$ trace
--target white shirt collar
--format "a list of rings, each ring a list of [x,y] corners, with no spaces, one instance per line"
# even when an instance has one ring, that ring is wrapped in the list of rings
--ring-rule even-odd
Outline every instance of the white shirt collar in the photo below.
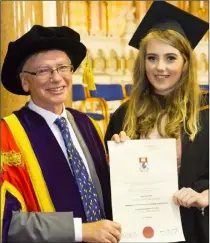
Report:
[[[59,117],[63,117],[67,120],[68,120],[66,110],[64,104],[63,105],[63,111],[61,115],[58,115],[52,112],[42,108],[36,105],[32,100],[31,98],[28,104],[28,107],[35,112],[42,116],[45,120],[49,126],[49,127],[53,127],[52,126],[57,118]]]

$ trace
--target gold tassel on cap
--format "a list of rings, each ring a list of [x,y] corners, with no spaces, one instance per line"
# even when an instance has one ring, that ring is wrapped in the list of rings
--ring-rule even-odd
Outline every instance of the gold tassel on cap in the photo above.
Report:
[[[90,61],[88,53],[87,54],[86,59],[85,70],[84,68],[83,79],[83,83],[86,84],[89,90],[96,90],[95,84],[94,82],[94,78],[92,68],[90,64]]]

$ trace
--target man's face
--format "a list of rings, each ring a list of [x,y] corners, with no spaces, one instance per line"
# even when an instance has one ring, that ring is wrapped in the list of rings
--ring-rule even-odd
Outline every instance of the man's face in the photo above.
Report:
[[[20,76],[22,83],[23,88],[25,92],[30,92],[33,102],[40,107],[51,111],[55,113],[62,113],[62,106],[68,95],[70,91],[72,82],[71,61],[65,52],[58,50],[49,50],[51,51],[42,52],[34,55],[29,58],[26,62],[23,68],[23,71],[34,72],[39,74],[33,75],[26,73],[21,73]],[[60,71],[55,70],[51,73],[50,70],[58,68]]]

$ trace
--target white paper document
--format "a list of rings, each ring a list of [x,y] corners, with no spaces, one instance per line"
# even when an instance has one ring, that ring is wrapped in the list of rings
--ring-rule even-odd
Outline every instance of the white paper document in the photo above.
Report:
[[[123,143],[118,144],[112,141],[108,142],[110,161],[111,184],[113,215],[113,220],[122,225],[122,237],[120,242],[170,242],[185,241],[184,237],[181,222],[179,207],[174,204],[172,200],[172,196],[178,189],[177,159],[176,150],[176,139],[157,139],[153,140],[147,139],[140,140],[128,140]]]

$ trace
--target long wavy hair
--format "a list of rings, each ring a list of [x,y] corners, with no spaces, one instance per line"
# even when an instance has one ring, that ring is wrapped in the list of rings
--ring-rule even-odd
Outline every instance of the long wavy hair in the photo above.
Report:
[[[134,83],[123,127],[129,137],[133,139],[138,139],[139,137],[148,138],[149,133],[153,130],[156,124],[159,133],[162,137],[179,139],[180,133],[180,128],[183,127],[184,131],[189,137],[190,140],[193,141],[199,129],[200,90],[197,78],[197,73],[196,62],[193,51],[188,40],[183,36],[177,32],[172,30],[153,30],[144,37],[141,42],[137,58],[135,62],[133,76],[133,83]],[[176,84],[172,92],[164,97],[166,105],[164,109],[162,108],[157,95],[154,94],[152,86],[148,80],[145,69],[146,49],[147,43],[153,39],[158,40],[170,45],[179,50],[184,60],[183,70],[180,79]],[[161,119],[166,116],[167,120],[164,130],[161,127]]]

